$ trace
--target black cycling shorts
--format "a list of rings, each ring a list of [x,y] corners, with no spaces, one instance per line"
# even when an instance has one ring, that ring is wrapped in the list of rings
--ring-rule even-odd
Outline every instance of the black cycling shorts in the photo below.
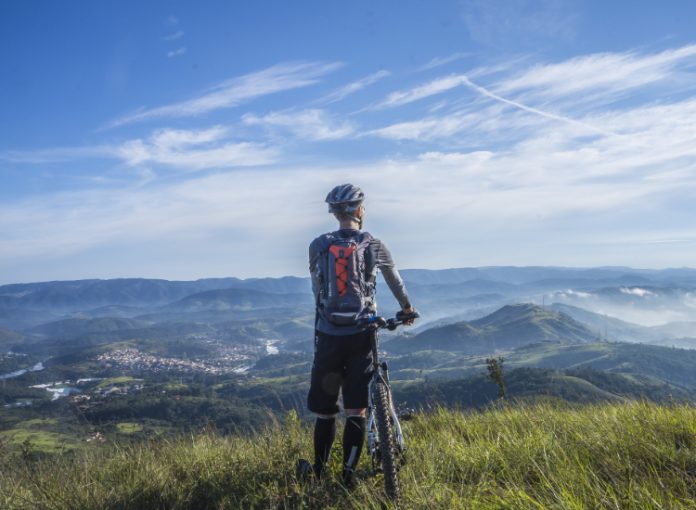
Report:
[[[372,357],[370,335],[368,331],[342,336],[337,336],[315,331],[315,351],[311,374],[311,384],[308,397],[308,409],[314,413],[323,414],[334,414],[339,411],[338,402],[339,390],[342,391],[344,409],[359,409],[366,408],[368,404],[368,388],[372,373]]]

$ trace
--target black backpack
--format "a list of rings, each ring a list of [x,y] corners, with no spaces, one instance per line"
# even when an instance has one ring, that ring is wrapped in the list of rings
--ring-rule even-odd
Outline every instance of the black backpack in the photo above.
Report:
[[[333,233],[324,235],[324,246],[319,255],[318,268],[321,284],[317,305],[318,313],[335,326],[354,326],[359,318],[372,312],[374,305],[374,291],[376,275],[376,268],[369,254],[368,247],[373,238],[369,233],[365,232],[356,236],[344,238]]]

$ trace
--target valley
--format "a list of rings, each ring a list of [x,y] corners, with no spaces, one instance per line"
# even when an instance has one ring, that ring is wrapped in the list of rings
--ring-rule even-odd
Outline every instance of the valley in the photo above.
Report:
[[[282,418],[291,410],[306,418],[305,401],[313,350],[313,312],[308,279],[291,277],[242,280],[231,278],[180,282],[135,279],[17,284],[0,286],[0,383],[0,441],[12,448],[30,448],[38,454],[93,447],[107,442],[136,441],[213,427],[221,431],[252,431]],[[389,365],[396,400],[403,409],[428,409],[438,405],[480,408],[498,399],[496,385],[486,376],[486,360],[493,356],[503,358],[508,398],[519,400],[554,400],[578,403],[646,399],[658,402],[696,400],[696,330],[691,327],[695,318],[696,270],[647,271],[624,268],[573,269],[567,268],[492,268],[432,271],[406,270],[402,273],[422,318],[414,327],[381,336],[381,350]],[[387,315],[397,308],[382,281],[377,288],[381,310]],[[646,311],[644,325],[627,320]],[[660,312],[666,321],[654,324]]]

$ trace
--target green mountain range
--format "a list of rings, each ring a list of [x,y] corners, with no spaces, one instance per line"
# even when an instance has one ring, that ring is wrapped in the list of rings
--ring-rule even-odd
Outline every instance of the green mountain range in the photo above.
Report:
[[[508,350],[531,343],[544,342],[554,342],[577,343],[589,342],[597,339],[597,334],[564,313],[553,311],[531,304],[518,304],[504,306],[495,312],[480,319],[460,322],[426,330],[410,338],[401,338],[388,344],[390,349],[398,353],[422,350],[442,350],[473,355],[491,353],[500,350]]]

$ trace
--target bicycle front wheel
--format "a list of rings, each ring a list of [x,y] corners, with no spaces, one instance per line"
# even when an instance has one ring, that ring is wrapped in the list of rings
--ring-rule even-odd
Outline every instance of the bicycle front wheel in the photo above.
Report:
[[[390,398],[389,391],[386,385],[383,381],[377,381],[374,387],[374,391],[373,400],[375,408],[375,416],[379,440],[380,454],[386,493],[389,498],[396,499],[399,494],[398,473],[396,461],[396,445],[394,440],[394,436],[390,410]]]

